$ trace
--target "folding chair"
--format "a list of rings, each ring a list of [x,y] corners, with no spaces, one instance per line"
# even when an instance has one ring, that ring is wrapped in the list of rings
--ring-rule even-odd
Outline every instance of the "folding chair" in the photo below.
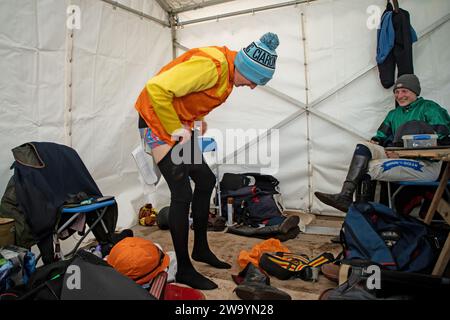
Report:
[[[33,238],[33,243],[27,244],[27,248],[37,243],[40,253],[38,258],[42,258],[44,264],[52,263],[55,259],[55,254],[60,248],[58,238],[65,239],[76,231],[84,232],[86,222],[90,227],[67,256],[73,254],[79,247],[88,234],[92,231],[97,241],[102,244],[111,244],[117,222],[118,212],[116,202],[113,197],[104,197],[76,150],[68,146],[47,142],[29,142],[12,149],[15,160],[12,166],[14,170],[14,187],[13,192],[17,200],[17,210],[26,217],[26,223]],[[69,231],[61,237],[61,233],[65,230]]]
[[[438,181],[396,181],[394,182],[387,182],[388,194],[389,207],[394,210],[395,210],[395,200],[397,196],[400,192],[403,189],[408,186],[421,186],[438,187],[440,182]],[[391,183],[393,183],[399,185],[399,186],[393,194],[391,191]],[[448,188],[450,185],[450,179],[445,190],[447,196],[450,198],[450,194]]]
[[[110,234],[103,220],[103,218],[108,208],[116,204],[114,197],[103,197],[92,201],[88,204],[75,206],[64,206],[60,209],[60,213],[63,217],[68,214],[73,214],[62,226],[58,227],[55,233],[56,241],[59,244],[58,240],[61,233],[71,226],[72,223],[83,214],[96,214],[96,220],[89,226],[87,231],[85,231],[83,235],[77,242],[75,246],[68,254],[64,255],[60,247],[58,248],[60,257],[62,259],[71,258],[78,249],[82,242],[95,227],[95,226],[100,223],[106,235]]]

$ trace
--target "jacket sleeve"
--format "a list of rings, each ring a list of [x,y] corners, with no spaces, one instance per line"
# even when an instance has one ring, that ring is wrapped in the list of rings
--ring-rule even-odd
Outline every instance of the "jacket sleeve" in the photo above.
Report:
[[[206,90],[214,86],[217,82],[219,78],[216,65],[212,60],[205,57],[192,57],[190,60],[183,62],[160,74],[150,79],[146,85],[146,89],[149,94],[154,110],[167,133],[171,134],[176,130],[183,127],[181,122],[173,106],[173,101],[174,97],[181,97],[191,93]]]
[[[447,140],[450,133],[450,116],[447,110],[443,108],[436,103],[432,101],[427,101],[426,112],[426,122],[431,125],[438,136],[438,140]]]
[[[388,114],[378,129],[374,137],[372,137],[372,140],[379,142],[380,145],[385,146],[386,142],[393,140],[392,121],[392,116],[393,110],[388,113]]]

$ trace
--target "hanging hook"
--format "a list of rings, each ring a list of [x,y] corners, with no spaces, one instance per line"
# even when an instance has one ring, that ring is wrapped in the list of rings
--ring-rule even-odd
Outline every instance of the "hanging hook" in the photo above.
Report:
[[[399,7],[398,0],[392,0],[394,8],[394,12],[397,13],[399,12]]]

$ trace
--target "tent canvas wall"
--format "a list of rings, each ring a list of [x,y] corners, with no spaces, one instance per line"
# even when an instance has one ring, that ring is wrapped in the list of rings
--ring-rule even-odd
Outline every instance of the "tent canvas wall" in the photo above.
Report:
[[[140,144],[134,103],[145,82],[162,66],[187,48],[212,45],[225,45],[237,51],[268,31],[277,33],[280,39],[276,75],[267,87],[259,87],[254,90],[236,88],[227,102],[207,117],[211,136],[226,136],[226,129],[261,130],[279,129],[271,138],[279,136],[279,154],[274,161],[279,168],[275,175],[280,181],[286,207],[321,214],[343,215],[317,201],[313,195],[314,191],[334,192],[339,190],[356,142],[370,138],[394,103],[391,90],[382,89],[375,60],[376,48],[376,28],[367,27],[377,10],[381,14],[386,4],[385,0],[345,0],[277,1],[263,0],[209,1],[124,0],[119,2],[100,0],[0,0],[0,138],[0,190],[4,189],[12,173],[9,168],[13,160],[10,149],[27,141],[50,141],[69,145],[77,150],[104,194],[116,195],[119,206],[119,228],[129,227],[137,223],[137,209],[149,200],[157,207],[168,205],[170,196],[164,180],[154,188],[146,187],[139,174],[131,153]],[[412,24],[421,39],[413,45],[415,71],[421,80],[424,96],[450,109],[450,71],[445,67],[450,59],[448,36],[450,32],[450,2],[446,0],[402,0],[399,5],[410,12]],[[259,164],[245,164],[220,165],[220,172],[258,170]],[[236,141],[234,148],[221,148],[222,157],[235,150],[245,150],[247,140]],[[250,155],[266,144],[264,134],[258,144],[249,144]],[[177,13],[175,20],[165,9]],[[172,29],[168,21],[178,21]],[[80,17],[79,26],[74,23],[74,18]]]

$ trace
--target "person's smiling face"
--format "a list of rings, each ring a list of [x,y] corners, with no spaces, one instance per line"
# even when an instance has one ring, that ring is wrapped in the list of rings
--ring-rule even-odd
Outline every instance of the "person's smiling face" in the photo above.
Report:
[[[417,100],[417,95],[412,91],[408,89],[404,88],[396,88],[394,92],[395,99],[399,105],[403,107],[406,106],[410,105],[412,103]]]

